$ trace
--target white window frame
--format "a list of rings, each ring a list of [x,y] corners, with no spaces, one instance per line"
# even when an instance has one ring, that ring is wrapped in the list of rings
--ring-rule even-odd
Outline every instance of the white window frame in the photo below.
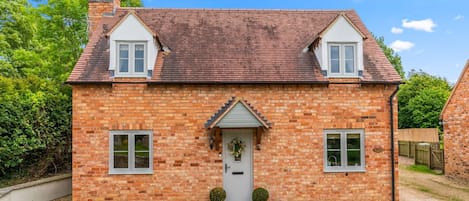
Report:
[[[363,129],[326,129],[323,136],[324,140],[324,172],[366,172],[365,159],[365,137]],[[331,166],[328,164],[327,151],[327,134],[340,134],[341,150],[340,148],[341,154],[341,166]],[[360,134],[360,158],[361,164],[358,166],[347,166],[347,134]]]
[[[121,130],[117,131],[110,131],[109,142],[109,174],[153,174],[153,135],[152,131],[148,130]],[[135,168],[135,135],[149,135],[149,168]],[[114,136],[119,135],[128,135],[128,168],[114,168]]]
[[[353,43],[349,42],[347,43],[331,42],[327,44],[328,64],[328,73],[329,77],[357,77],[358,75],[358,66],[357,57],[358,59],[357,53],[358,55],[357,43]],[[345,47],[348,46],[353,46],[354,52],[354,71],[351,73],[347,73],[346,70],[345,65],[346,67],[345,60]],[[331,51],[331,46],[339,46],[339,73],[336,73],[332,72]]]
[[[147,75],[147,61],[148,55],[147,42],[143,41],[117,41],[116,44],[116,77],[146,77]],[[138,45],[143,45],[144,47],[144,62],[143,66],[144,70],[143,72],[135,72],[135,46]],[[120,45],[128,45],[129,47],[128,69],[128,72],[120,72]]]

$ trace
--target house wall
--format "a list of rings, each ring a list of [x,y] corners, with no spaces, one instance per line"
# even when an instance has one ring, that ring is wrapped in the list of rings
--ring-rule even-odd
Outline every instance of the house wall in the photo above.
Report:
[[[271,200],[351,200],[391,200],[389,97],[396,86],[372,85],[263,85],[152,85],[127,83],[110,85],[73,85],[73,200],[208,200],[209,190],[222,185],[222,159],[217,151],[209,149],[208,133],[203,124],[233,96],[243,98],[249,102],[273,124],[271,129],[263,135],[261,150],[253,149],[253,164],[254,186],[268,188]],[[108,175],[109,145],[109,130],[148,129],[153,130],[153,147],[154,173],[150,175]],[[365,128],[365,147],[366,173],[323,173],[323,130],[333,128]],[[394,155],[397,164],[397,151]],[[397,147],[397,136],[394,145]]]
[[[449,177],[467,182],[468,184],[469,182],[469,120],[469,66],[469,62],[464,69],[458,82],[453,90],[452,94],[443,112],[444,142],[445,174]]]

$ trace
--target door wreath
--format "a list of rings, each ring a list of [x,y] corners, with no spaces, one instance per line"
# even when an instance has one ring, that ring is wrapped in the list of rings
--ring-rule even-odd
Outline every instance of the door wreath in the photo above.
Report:
[[[242,157],[241,156],[246,146],[244,142],[238,137],[235,137],[227,144],[231,154],[233,156],[236,158]]]

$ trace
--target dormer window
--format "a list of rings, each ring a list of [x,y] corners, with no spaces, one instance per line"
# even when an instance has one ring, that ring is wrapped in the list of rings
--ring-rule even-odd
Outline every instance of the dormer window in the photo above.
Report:
[[[333,76],[350,75],[356,75],[356,44],[352,43],[329,43],[328,46],[329,58],[329,62],[328,73]]]
[[[118,42],[118,59],[117,57],[118,65],[118,69],[117,76],[130,76],[134,75],[137,76],[142,75],[146,75],[145,60],[146,62],[146,47],[145,43],[139,42]]]
[[[312,44],[314,44],[314,52],[321,67],[321,71],[323,75],[329,78],[358,78],[362,76],[364,68],[363,57],[363,43],[366,37],[348,18],[345,14],[339,14],[333,22],[317,35],[318,36]]]
[[[154,32],[138,17],[134,11],[130,11],[127,15],[122,18],[106,35],[108,36],[110,41],[109,52],[109,69],[110,77],[130,77],[151,78],[157,57],[159,48],[164,48]]]

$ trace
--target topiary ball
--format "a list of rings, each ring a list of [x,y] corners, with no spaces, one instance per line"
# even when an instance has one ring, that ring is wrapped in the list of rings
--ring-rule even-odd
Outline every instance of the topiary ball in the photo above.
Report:
[[[224,201],[226,197],[226,193],[224,189],[220,187],[215,187],[217,188],[213,188],[210,192],[210,201]]]
[[[266,189],[262,188],[257,188],[253,191],[252,196],[252,200],[255,201],[267,201],[269,197],[269,193]]]

